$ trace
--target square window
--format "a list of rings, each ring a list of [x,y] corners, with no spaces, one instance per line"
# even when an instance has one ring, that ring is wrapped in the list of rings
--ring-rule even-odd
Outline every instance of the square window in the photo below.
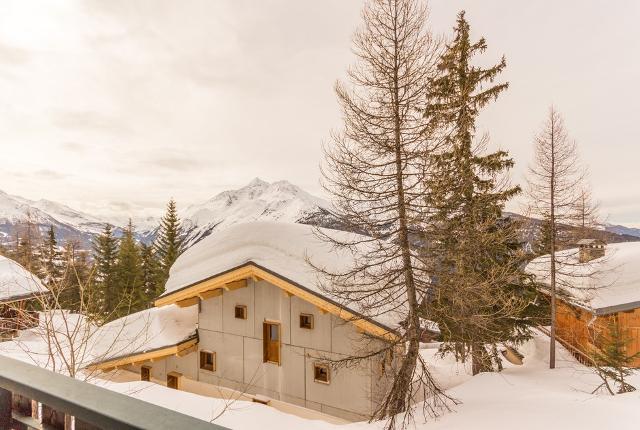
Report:
[[[319,383],[330,384],[330,370],[329,366],[325,364],[315,363],[314,366],[314,381]]]
[[[238,319],[247,319],[247,307],[244,305],[236,305],[235,308],[235,318]]]
[[[167,375],[167,387],[169,388],[176,389],[180,389],[180,380],[182,375],[180,373],[174,372],[169,372]]]
[[[307,314],[301,313],[300,316],[300,328],[309,329],[313,329],[313,315],[311,314]]]
[[[216,353],[208,351],[200,351],[200,369],[202,369],[214,372],[216,371]]]
[[[142,366],[140,372],[140,380],[143,381],[150,381],[150,374],[151,368],[147,366]]]

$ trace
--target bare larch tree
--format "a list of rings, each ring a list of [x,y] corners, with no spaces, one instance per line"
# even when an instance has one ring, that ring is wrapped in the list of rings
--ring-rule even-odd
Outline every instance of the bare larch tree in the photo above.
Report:
[[[363,24],[354,37],[354,52],[358,61],[348,72],[350,84],[336,83],[336,92],[343,112],[344,128],[332,134],[332,144],[325,146],[325,164],[323,168],[323,185],[332,198],[336,210],[344,219],[350,230],[362,234],[350,240],[339,240],[321,232],[322,237],[338,248],[350,251],[356,264],[349,270],[338,274],[318,267],[330,281],[325,286],[344,303],[355,305],[367,317],[373,318],[389,312],[397,312],[403,328],[399,336],[390,347],[367,353],[367,357],[392,351],[402,351],[398,365],[394,367],[392,381],[373,418],[388,419],[389,428],[397,425],[397,415],[403,413],[402,425],[406,426],[412,418],[412,403],[424,395],[426,414],[436,415],[439,407],[447,404],[447,398],[431,376],[419,353],[420,328],[419,307],[429,283],[429,277],[421,255],[412,244],[412,240],[424,227],[426,180],[428,154],[436,149],[437,143],[426,132],[426,120],[423,115],[428,103],[428,82],[439,54],[440,44],[425,28],[427,13],[425,5],[419,0],[370,0],[362,13]]]
[[[567,258],[559,258],[557,251],[562,247],[562,238],[560,232],[563,225],[576,226],[576,212],[583,194],[584,172],[579,161],[576,143],[568,137],[561,115],[552,106],[542,129],[535,139],[534,156],[534,164],[529,168],[528,189],[531,213],[546,222],[545,240],[549,241],[544,247],[550,251],[549,266],[549,276],[551,309],[550,322],[550,368],[555,368],[556,318],[557,308],[556,304],[557,288],[557,280],[562,264],[566,263]]]

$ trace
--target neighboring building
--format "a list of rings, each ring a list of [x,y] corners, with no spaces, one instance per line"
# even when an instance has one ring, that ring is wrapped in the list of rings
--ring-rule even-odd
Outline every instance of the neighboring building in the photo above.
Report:
[[[581,351],[588,356],[600,345],[608,329],[608,322],[615,318],[621,330],[631,339],[626,351],[630,356],[640,351],[640,242],[632,242],[611,244],[606,246],[600,241],[587,239],[579,242],[577,248],[558,252],[561,263],[557,281],[559,291],[556,324],[558,338]],[[549,285],[549,256],[542,256],[529,263],[526,270],[535,275],[539,282]],[[635,365],[640,367],[640,359],[636,359]]]
[[[29,301],[40,295],[45,294],[47,290],[38,277],[28,271],[23,266],[12,260],[0,255],[0,339],[5,339],[14,336],[18,330],[30,327],[37,323],[37,313],[29,311],[28,306]]]
[[[224,387],[250,394],[254,400],[267,403],[274,399],[350,420],[367,419],[375,409],[389,380],[385,370],[394,363],[392,355],[383,359],[368,359],[353,367],[332,368],[327,360],[335,360],[379,347],[397,335],[394,314],[386,313],[383,318],[365,318],[354,308],[342,305],[319,287],[318,275],[306,260],[336,269],[348,267],[350,259],[316,237],[312,227],[305,225],[263,222],[238,225],[216,233],[186,251],[172,267],[165,293],[156,301],[157,308],[149,312],[159,318],[163,313],[174,319],[178,308],[191,309],[196,320],[190,331],[187,324],[170,336],[165,335],[152,346],[147,344],[98,360],[94,367],[107,370],[118,367],[140,372],[141,379],[157,381],[171,387],[203,392],[195,383]],[[330,234],[347,235],[343,231]]]

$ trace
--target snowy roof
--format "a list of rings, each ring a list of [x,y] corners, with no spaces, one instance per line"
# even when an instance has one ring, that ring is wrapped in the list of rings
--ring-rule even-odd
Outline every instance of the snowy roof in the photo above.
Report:
[[[214,233],[190,248],[179,257],[170,270],[170,275],[165,287],[165,296],[223,273],[250,263],[256,264],[285,279],[293,282],[314,294],[330,301],[356,314],[362,314],[355,305],[346,305],[320,287],[323,282],[316,270],[310,265],[309,261],[334,273],[343,272],[353,264],[353,256],[348,252],[336,249],[330,244],[318,237],[312,226],[300,224],[276,222],[253,222],[235,225]],[[398,327],[399,318],[390,312],[369,319],[386,329]],[[323,232],[336,239],[353,239],[356,234],[333,230],[322,229]]]
[[[47,291],[41,281],[35,275],[28,271],[23,266],[12,260],[0,255],[0,302],[5,302],[12,301],[23,298],[27,298]]]
[[[558,253],[559,266],[558,281],[558,286],[571,296],[571,300],[582,306],[592,309],[598,314],[604,314],[628,310],[640,307],[640,242],[608,244],[605,256],[590,261],[586,263],[579,263],[579,253],[578,249],[565,250]],[[528,264],[527,271],[535,275],[538,281],[548,285],[550,281],[550,258],[548,254],[537,258]]]
[[[92,348],[91,363],[98,363],[153,351],[177,345],[183,342],[196,337],[197,317],[197,307],[189,307],[181,308],[175,304],[162,307],[152,308],[129,315],[113,321],[97,329],[95,337],[95,343]]]

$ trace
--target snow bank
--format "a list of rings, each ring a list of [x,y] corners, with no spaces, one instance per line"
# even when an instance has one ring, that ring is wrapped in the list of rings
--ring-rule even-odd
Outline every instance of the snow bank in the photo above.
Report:
[[[607,244],[605,256],[582,264],[578,260],[579,253],[577,249],[564,250],[558,253],[558,259],[563,263],[559,267],[558,284],[578,302],[585,306],[595,310],[637,302],[640,307],[640,242]],[[546,255],[535,259],[527,265],[527,271],[535,275],[539,282],[550,284],[550,256]]]
[[[12,260],[0,255],[0,302],[4,302],[26,297],[47,291],[43,284],[35,275],[28,271],[23,266]]]
[[[640,392],[614,396],[590,393],[600,383],[594,372],[580,364],[562,347],[558,347],[557,368],[553,370],[548,369],[549,338],[540,334],[518,349],[525,355],[524,365],[517,366],[506,363],[502,373],[486,373],[471,377],[469,367],[457,362],[451,357],[440,358],[436,353],[436,344],[420,351],[427,360],[434,375],[449,394],[462,402],[436,419],[423,420],[418,406],[414,428],[418,430],[489,430],[512,429],[525,430],[558,429],[571,430],[636,429],[640,414]],[[261,429],[270,430],[295,429],[334,430],[341,428],[345,430],[382,430],[384,423],[378,422],[371,423],[359,422],[340,426],[290,415],[267,406],[240,401],[231,402],[174,390],[148,382],[130,382],[126,383],[102,382],[108,388],[192,416],[234,429],[255,429],[258,422]],[[640,387],[640,378],[636,376],[631,381]]]

